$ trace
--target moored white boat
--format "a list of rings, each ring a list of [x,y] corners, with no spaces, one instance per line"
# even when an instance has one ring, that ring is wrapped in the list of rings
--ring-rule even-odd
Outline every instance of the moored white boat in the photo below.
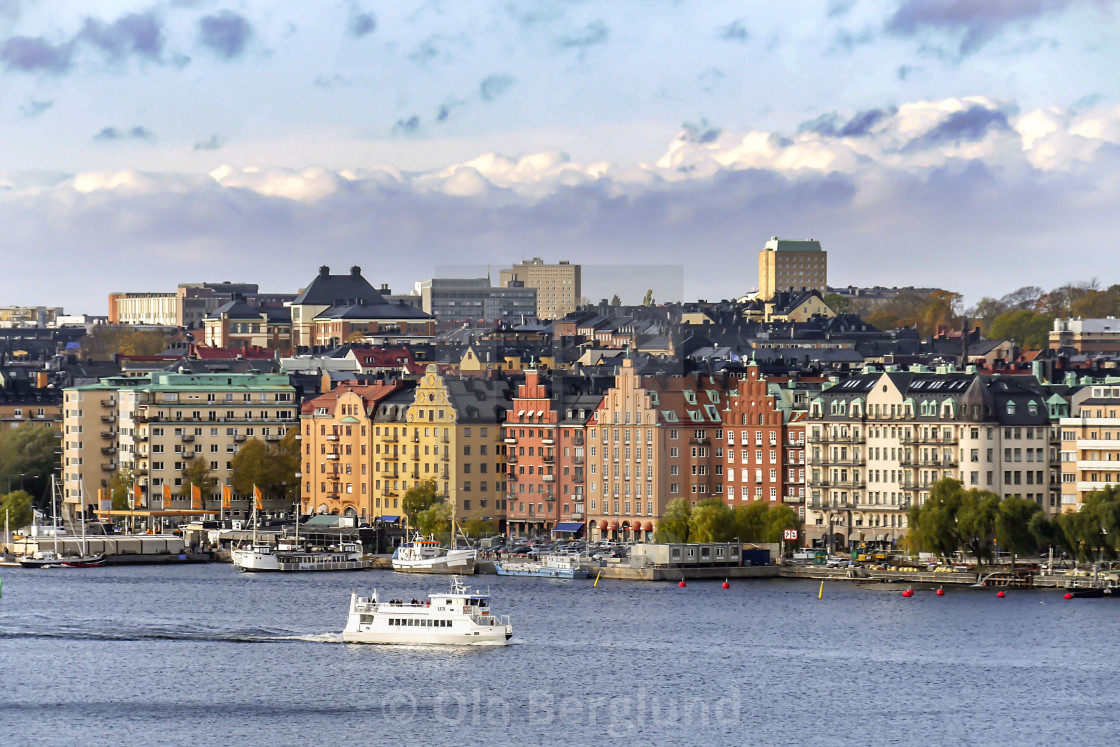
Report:
[[[394,552],[392,559],[392,568],[400,572],[442,574],[473,575],[475,571],[476,549],[444,549],[439,541],[432,539],[425,539],[418,533],[411,543],[400,545]]]
[[[510,560],[495,562],[495,569],[498,575],[567,579],[582,578],[589,578],[590,570],[583,568],[579,558],[572,556],[550,554],[543,557],[542,561],[520,561]]]
[[[364,568],[363,554],[359,545],[355,543],[344,543],[336,550],[310,550],[291,545],[280,545],[275,548],[266,544],[257,544],[244,549],[235,549],[230,553],[234,567],[244,572],[280,572],[360,570]]]
[[[343,632],[343,641],[350,643],[390,644],[506,645],[514,633],[508,617],[491,615],[489,596],[473,590],[453,576],[449,591],[428,594],[428,601],[379,600],[376,590],[367,598],[352,593],[346,627]]]

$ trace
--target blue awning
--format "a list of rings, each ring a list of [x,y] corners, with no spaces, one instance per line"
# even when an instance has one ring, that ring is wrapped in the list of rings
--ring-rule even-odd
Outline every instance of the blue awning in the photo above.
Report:
[[[378,518],[378,520],[384,523],[394,523],[400,520],[400,516],[394,515],[386,515]]]
[[[552,532],[569,533],[574,533],[582,530],[584,526],[583,522],[559,522],[552,530]]]

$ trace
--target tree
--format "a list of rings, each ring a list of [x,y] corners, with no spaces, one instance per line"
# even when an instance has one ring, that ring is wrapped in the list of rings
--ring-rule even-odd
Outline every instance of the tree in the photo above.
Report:
[[[418,514],[436,503],[444,501],[445,497],[439,493],[435,479],[431,479],[417,483],[406,491],[402,501],[402,511],[411,525],[416,525]]]
[[[654,305],[653,290],[648,288],[643,298],[642,305],[648,307]]]
[[[788,529],[800,529],[801,521],[792,507],[785,505],[773,505],[768,507],[765,517],[764,531],[761,541],[767,543],[773,543],[782,542],[784,531]]]
[[[689,504],[683,497],[671,500],[666,506],[665,512],[657,527],[655,534],[654,541],[658,543],[679,543],[688,542],[690,529],[689,522],[692,512]]]
[[[129,355],[156,355],[163,352],[172,341],[177,337],[177,333],[169,333],[147,330],[138,330],[126,325],[102,325],[94,328],[92,332],[80,341],[83,356],[98,360],[107,360],[112,358],[114,354]]]
[[[264,495],[290,497],[298,494],[299,481],[296,475],[300,468],[299,443],[296,439],[298,428],[291,428],[274,448],[258,438],[251,439],[242,445],[232,460],[232,489],[242,495],[251,494],[253,487],[258,487]]]
[[[206,508],[206,502],[213,492],[217,490],[219,483],[218,479],[212,475],[208,462],[202,456],[197,456],[186,463],[182,476],[184,487],[182,496],[191,499],[190,493],[191,487],[196,486],[200,489],[202,500],[202,508]]]
[[[620,296],[618,294],[614,294],[611,299],[610,306],[614,307],[618,307],[622,304]]]
[[[1050,330],[1053,324],[1053,317],[1026,310],[1014,310],[1003,313],[996,318],[991,325],[990,336],[994,339],[1008,339],[1023,347],[1032,348],[1045,348],[1048,344]]]
[[[109,489],[112,501],[112,510],[127,510],[129,507],[129,500],[133,489],[134,479],[131,473],[123,469],[114,473],[109,482]]]
[[[732,511],[721,499],[715,498],[699,502],[696,507],[692,509],[688,522],[690,542],[725,542],[734,537],[734,524]]]
[[[897,314],[885,309],[877,309],[864,318],[866,322],[877,329],[885,331],[895,329],[900,326],[900,318]]]
[[[30,524],[33,520],[32,496],[25,491],[17,490],[4,496],[0,501],[0,521],[7,520],[13,529],[20,529]]]
[[[850,299],[842,296],[837,293],[830,293],[823,296],[822,300],[828,307],[838,314],[852,313],[852,305]]]
[[[999,509],[1000,497],[991,492],[972,489],[963,494],[957,516],[958,531],[965,547],[969,548],[979,564],[986,559],[990,561],[993,557],[992,548],[995,537],[995,525]]]
[[[912,552],[932,552],[942,557],[951,556],[961,545],[961,537],[957,524],[957,515],[961,505],[963,494],[963,487],[960,481],[944,477],[932,486],[930,495],[922,505],[912,506],[909,511],[909,529],[904,540],[905,546]]]
[[[1120,295],[1111,289],[1104,291],[1091,291],[1084,296],[1074,301],[1071,305],[1070,311],[1072,316],[1084,318],[1104,318],[1110,316],[1115,316],[1120,308]]]
[[[988,334],[992,323],[998,316],[1008,310],[1007,306],[1001,301],[990,297],[984,297],[974,306],[968,310],[968,317],[977,321],[980,325],[981,329],[984,334]]]
[[[762,542],[767,530],[769,506],[761,501],[754,501],[744,506],[740,506],[733,509],[734,535],[744,542]]]
[[[1016,497],[1008,497],[999,502],[995,525],[996,541],[1000,547],[1012,553],[1012,565],[1014,565],[1016,555],[1032,554],[1038,550],[1040,544],[1031,528],[1031,522],[1034,516],[1041,513],[1041,507],[1034,501]]]
[[[475,518],[465,521],[462,527],[463,532],[466,536],[475,538],[494,533],[495,529],[494,522]]]
[[[939,327],[954,328],[959,324],[959,307],[963,298],[961,294],[943,290],[934,290],[927,296],[920,315],[919,329],[922,334],[934,334]]]
[[[21,476],[22,488],[37,499],[47,496],[49,489],[49,482],[54,471],[59,465],[58,451],[62,445],[53,428],[39,423],[26,422],[13,429],[0,430],[0,475],[7,479]]]
[[[424,535],[449,534],[451,530],[452,509],[448,502],[440,501],[417,513],[416,522],[417,529]]]

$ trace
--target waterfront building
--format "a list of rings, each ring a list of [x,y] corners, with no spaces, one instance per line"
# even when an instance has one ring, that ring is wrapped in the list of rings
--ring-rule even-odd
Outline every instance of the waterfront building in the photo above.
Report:
[[[553,320],[561,318],[574,311],[580,306],[582,298],[581,265],[564,260],[556,264],[546,264],[539,256],[530,260],[516,264],[511,269],[499,271],[499,285],[503,287],[512,287],[519,283],[522,287],[536,289],[536,318],[543,320]]]
[[[945,477],[959,479],[965,488],[989,491],[1003,497],[1016,496],[1033,500],[1050,513],[1058,510],[1056,483],[1051,477],[1051,405],[1033,377],[983,376],[946,369],[933,373],[917,365],[914,370],[865,373],[836,380],[811,401],[808,422],[808,505],[806,509],[806,529],[809,539],[835,546],[873,542],[885,544],[896,543],[906,534],[908,508],[925,502],[934,483]]]
[[[277,443],[296,422],[295,392],[287,376],[266,374],[194,374],[159,371],[132,377],[127,376],[103,378],[96,384],[69,388],[64,391],[63,500],[72,506],[80,504],[84,493],[86,507],[96,503],[98,488],[108,487],[111,475],[119,470],[131,477],[139,488],[141,501],[150,509],[183,509],[192,506],[182,476],[187,462],[198,456],[206,461],[219,486],[231,485],[233,455],[251,438]],[[231,517],[247,517],[252,510],[250,496],[237,495]],[[290,513],[293,507],[280,500],[265,509],[277,513]],[[208,507],[216,507],[221,492],[202,497]],[[171,491],[170,503],[164,497],[164,485]]]
[[[385,492],[392,499],[402,498],[409,488],[420,482],[434,480],[438,491],[452,503],[457,521],[465,522],[473,519],[490,522],[493,529],[504,530],[506,513],[506,466],[501,431],[510,403],[509,384],[503,380],[461,379],[440,375],[437,365],[428,365],[420,378],[405,414],[404,442],[399,450],[394,449],[396,465],[392,472],[380,474]]]
[[[769,378],[761,373],[759,366],[752,361],[743,376],[735,381],[723,413],[726,442],[725,494],[728,505],[736,506],[759,501],[789,504],[803,520],[805,513],[805,419],[808,413],[808,390],[799,387],[788,377]]]
[[[820,242],[812,239],[804,240],[779,239],[776,235],[770,239],[759,253],[759,290],[756,298],[765,302],[779,292],[797,292],[815,290],[822,294],[827,293],[827,252],[821,249]]]
[[[709,498],[723,498],[724,480],[723,432],[722,413],[726,398],[725,386],[715,378],[697,376],[639,375],[631,358],[623,359],[612,388],[607,391],[587,427],[588,471],[587,509],[589,537],[640,540],[649,539],[670,500],[684,498],[693,504]]]
[[[1079,511],[1087,493],[1120,483],[1120,386],[1113,382],[1091,384],[1073,396],[1071,413],[1058,421],[1060,430],[1061,508],[1063,512]]]
[[[380,473],[382,450],[398,442],[397,433],[382,435],[381,430],[391,426],[375,422],[375,411],[392,395],[400,393],[411,395],[412,382],[394,380],[367,385],[347,381],[302,405],[300,415],[302,477],[301,506],[304,513],[330,514],[357,518],[363,522],[369,522],[385,514],[385,509],[399,509],[399,505],[390,506],[382,486],[389,477]],[[392,428],[404,428],[402,419]]]

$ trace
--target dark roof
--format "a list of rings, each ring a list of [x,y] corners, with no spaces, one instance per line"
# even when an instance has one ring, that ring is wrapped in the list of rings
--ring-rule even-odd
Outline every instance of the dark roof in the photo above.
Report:
[[[360,266],[351,267],[349,275],[330,275],[330,267],[323,265],[319,270],[319,275],[292,301],[292,305],[321,305],[328,306],[362,304],[387,304],[385,298],[361,275]]]
[[[206,318],[211,319],[220,319],[224,314],[227,318],[234,319],[260,319],[262,313],[260,309],[253,306],[240,299],[234,299],[220,306],[208,315]]]
[[[403,303],[394,304],[383,302],[381,303],[364,303],[333,306],[316,315],[316,319],[376,320],[385,319],[408,319],[429,320],[435,318],[420,309]]]

